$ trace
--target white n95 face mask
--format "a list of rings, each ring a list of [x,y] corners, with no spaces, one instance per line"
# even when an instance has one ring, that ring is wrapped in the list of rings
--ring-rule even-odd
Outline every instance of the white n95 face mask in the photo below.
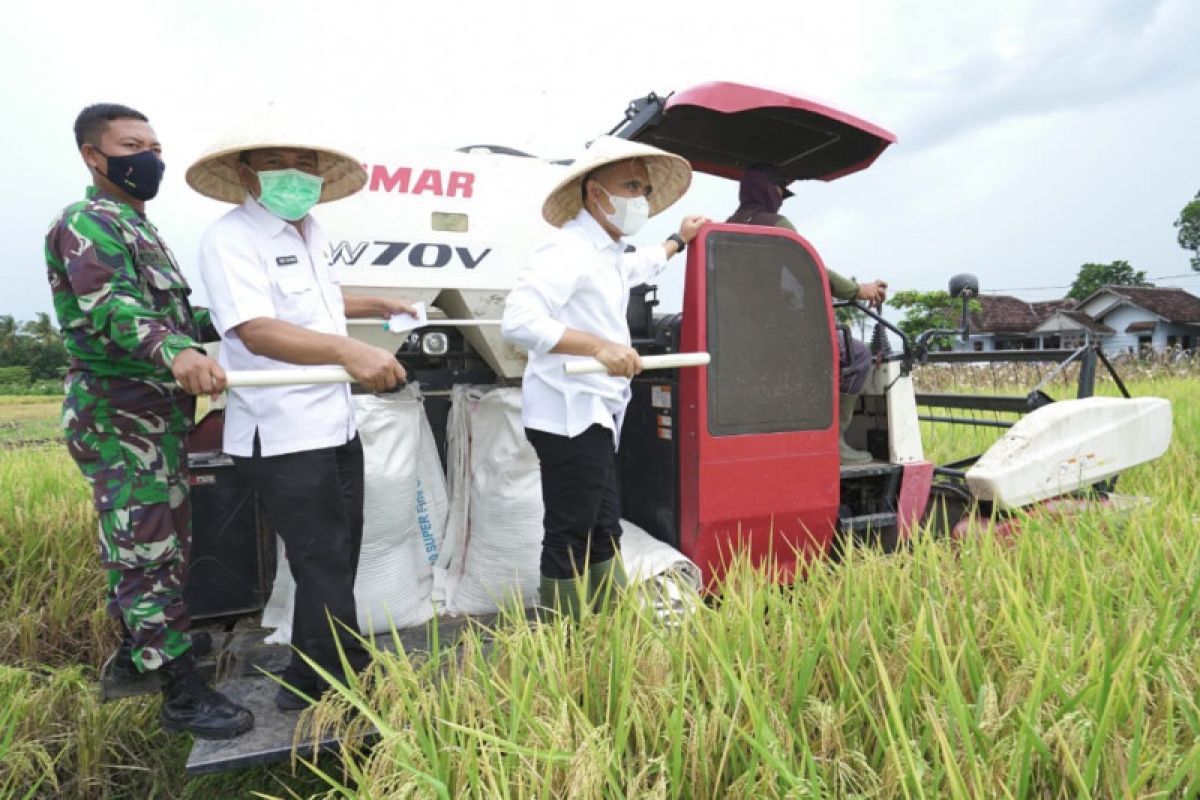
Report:
[[[607,196],[614,208],[613,213],[605,213],[606,220],[624,235],[628,236],[634,234],[643,227],[648,220],[650,215],[648,200],[643,196],[631,198],[616,196],[608,192],[604,187],[600,186]]]

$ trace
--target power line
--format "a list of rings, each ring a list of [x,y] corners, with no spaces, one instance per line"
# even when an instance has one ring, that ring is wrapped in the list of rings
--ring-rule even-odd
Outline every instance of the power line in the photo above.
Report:
[[[992,288],[981,289],[981,294],[998,294],[1012,292],[1058,291],[1071,288],[1072,284],[1063,285],[1032,286],[1024,287]],[[1186,273],[1179,273],[1153,276],[1149,276],[1146,280],[1151,281],[1156,281],[1174,279],[1181,283],[1200,280],[1200,270]],[[944,285],[935,289],[925,288],[917,288],[913,291],[934,291],[944,289]]]
[[[1171,275],[1153,276],[1148,280],[1160,280],[1178,278],[1186,277],[1191,278],[1200,278],[1200,272],[1194,271],[1188,273],[1183,273]]]
[[[1015,287],[991,289],[981,292],[986,294],[993,293],[1025,291],[1036,291],[1068,289],[1074,284],[1067,284],[1065,285]],[[1146,279],[1151,281],[1183,278],[1195,280],[1200,278],[1200,273],[1194,271],[1189,273],[1182,273],[1166,275],[1151,276]]]
[[[1062,289],[1069,289],[1071,285],[1067,284],[1068,285],[1054,286],[1022,287],[998,288],[994,289],[981,290],[981,293],[997,293],[1006,292],[1029,291],[1057,290]]]

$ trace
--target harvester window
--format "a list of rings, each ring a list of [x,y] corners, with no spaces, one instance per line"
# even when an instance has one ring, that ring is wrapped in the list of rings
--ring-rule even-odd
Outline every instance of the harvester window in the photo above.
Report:
[[[833,423],[834,354],[829,325],[830,309],[825,299],[824,277],[807,250],[796,241],[781,236],[718,232],[707,236],[708,347],[713,357],[708,379],[709,429],[713,436],[829,429]]]

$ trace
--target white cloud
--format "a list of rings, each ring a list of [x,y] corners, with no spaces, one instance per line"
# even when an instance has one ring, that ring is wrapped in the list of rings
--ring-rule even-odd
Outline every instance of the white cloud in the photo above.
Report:
[[[1200,52],[1193,46],[1200,36],[1200,15],[1188,0],[1081,2],[1012,4],[1008,15],[994,26],[969,24],[978,11],[976,4],[960,3],[945,7],[950,23],[945,29],[959,32],[958,47],[942,45],[924,53],[910,53],[914,60],[896,77],[897,103],[904,105],[899,117],[907,129],[907,143],[924,146],[1012,118],[1117,102],[1130,95],[1158,92],[1195,82],[1200,74]]]
[[[986,286],[1068,283],[1079,262],[1125,258],[1154,275],[1186,270],[1185,254],[1175,245],[1170,222],[1199,186],[1195,140],[1200,123],[1200,18],[1192,0],[1072,0],[1051,4],[1035,2],[780,2],[718,12],[695,4],[622,0],[601,6],[539,0],[527,3],[214,2],[161,2],[133,10],[105,11],[87,3],[25,4],[21,22],[0,32],[7,68],[0,76],[0,101],[9,112],[0,136],[7,189],[0,270],[7,291],[0,312],[25,317],[49,307],[40,239],[53,213],[80,194],[86,179],[68,130],[78,108],[101,99],[128,103],[149,113],[166,147],[167,181],[151,212],[194,279],[190,265],[200,233],[223,208],[190,193],[181,179],[186,166],[218,132],[269,102],[309,106],[337,126],[342,139],[406,149],[497,142],[549,156],[562,155],[618,122],[630,98],[718,79],[772,85],[845,108],[898,133],[899,142],[868,171],[828,184],[807,185],[785,209],[831,264],[852,273],[887,275],[896,287],[935,288],[950,271],[977,270]],[[722,218],[732,209],[733,185],[716,179],[699,182],[686,206]]]

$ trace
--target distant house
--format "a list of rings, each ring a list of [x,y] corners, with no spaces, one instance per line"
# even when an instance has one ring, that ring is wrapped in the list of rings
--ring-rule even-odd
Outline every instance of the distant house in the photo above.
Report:
[[[1040,320],[1032,304],[1015,297],[1000,295],[983,295],[978,298],[981,310],[970,314],[970,341],[966,343],[956,340],[955,349],[972,349],[976,351],[1023,349],[1039,349],[1039,343],[1029,335]]]
[[[1200,298],[1178,288],[1106,286],[1077,304],[1078,310],[1093,319],[1102,322],[1114,332],[1105,340],[1105,349],[1109,352],[1147,347],[1157,350],[1178,346],[1188,351],[1200,344]]]
[[[1177,288],[1106,286],[1078,303],[1070,299],[1030,302],[1004,295],[983,295],[979,297],[980,311],[971,315],[971,334],[969,343],[955,342],[955,349],[987,352],[996,350],[1073,348],[1099,340],[1107,353],[1150,347],[1156,350],[1177,346],[1190,350],[1200,345],[1200,298]]]
[[[1083,312],[1067,309],[1057,309],[1050,313],[1031,331],[1031,335],[1037,338],[1043,348],[1076,348],[1092,341],[1105,341],[1114,334],[1114,330],[1108,326],[1093,319]]]

